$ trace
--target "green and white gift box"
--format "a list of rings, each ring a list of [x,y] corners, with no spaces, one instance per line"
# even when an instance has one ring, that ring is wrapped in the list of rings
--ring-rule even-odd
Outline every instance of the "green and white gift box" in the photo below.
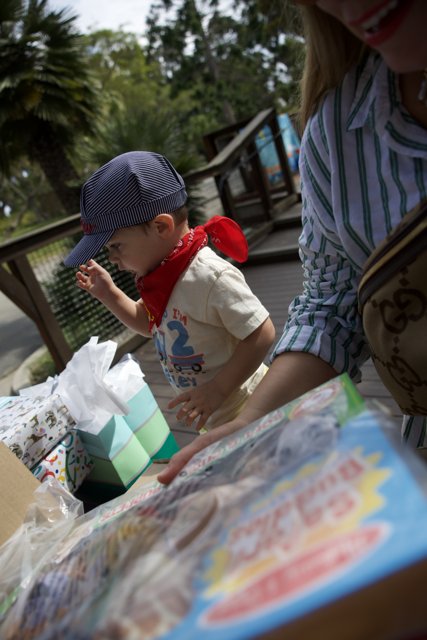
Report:
[[[178,449],[177,444],[136,360],[128,355],[110,369],[117,345],[111,341],[98,344],[97,338],[93,338],[76,353],[58,379],[57,391],[61,396],[75,419],[80,438],[93,463],[93,468],[87,480],[117,487],[128,488],[154,460],[171,457]]]

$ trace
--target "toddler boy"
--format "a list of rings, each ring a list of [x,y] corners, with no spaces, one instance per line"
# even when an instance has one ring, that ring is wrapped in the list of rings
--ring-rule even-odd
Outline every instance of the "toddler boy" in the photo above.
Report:
[[[195,424],[197,429],[214,427],[235,418],[267,369],[263,361],[275,337],[274,327],[268,312],[249,288],[240,270],[216,254],[207,244],[209,236],[217,249],[241,263],[247,258],[247,242],[239,226],[228,217],[216,216],[206,224],[190,228],[188,223],[187,196],[183,179],[164,156],[149,151],[135,151],[119,155],[97,170],[83,186],[81,194],[81,219],[84,236],[63,262],[68,266],[80,266],[76,276],[78,286],[100,301],[125,325],[136,332],[154,339],[163,372],[177,395],[169,404],[169,408],[181,405],[176,416],[188,425]],[[141,298],[135,302],[116,286],[109,273],[92,259],[104,246],[108,248],[110,261],[120,269],[132,272]]]

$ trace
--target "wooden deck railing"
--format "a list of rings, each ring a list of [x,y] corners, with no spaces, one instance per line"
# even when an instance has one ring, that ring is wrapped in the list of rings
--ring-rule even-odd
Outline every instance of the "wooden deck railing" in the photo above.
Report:
[[[266,109],[251,119],[213,133],[205,137],[208,160],[207,164],[184,176],[186,184],[190,186],[207,178],[214,178],[225,213],[240,222],[244,226],[247,221],[249,246],[263,234],[267,234],[272,229],[276,207],[294,203],[298,198],[289,168],[285,149],[274,109]],[[72,351],[28,257],[32,253],[57,241],[71,236],[80,230],[80,215],[76,214],[15,239],[7,241],[0,245],[0,290],[34,321],[54,361],[58,372],[62,370],[72,355]],[[255,143],[255,138],[266,125],[270,127],[283,177],[280,188],[270,186]],[[241,172],[246,189],[243,193],[235,194],[230,181],[231,174],[237,170]],[[134,350],[143,340],[142,336],[135,336],[131,342],[127,342],[118,349],[117,357],[127,350]]]

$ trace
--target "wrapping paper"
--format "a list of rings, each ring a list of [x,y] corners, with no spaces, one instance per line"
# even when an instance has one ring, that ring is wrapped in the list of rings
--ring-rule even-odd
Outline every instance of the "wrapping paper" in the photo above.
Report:
[[[73,430],[66,434],[50,453],[41,460],[32,470],[36,478],[42,482],[51,477],[55,478],[67,489],[72,493],[76,491],[93,468],[93,463],[81,441],[77,431]]]
[[[73,418],[59,395],[55,394],[48,397],[39,396],[31,397],[20,396],[8,398],[3,398],[0,407],[0,438],[27,467],[31,468],[48,453],[75,424]]]

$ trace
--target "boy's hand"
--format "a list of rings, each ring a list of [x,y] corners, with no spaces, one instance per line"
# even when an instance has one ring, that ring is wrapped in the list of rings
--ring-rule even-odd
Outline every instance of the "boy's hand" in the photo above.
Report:
[[[195,428],[199,431],[205,424],[212,413],[219,408],[226,398],[226,396],[219,388],[216,382],[213,380],[181,394],[167,404],[169,409],[173,408],[179,405],[182,405],[177,414],[177,418],[183,421],[188,427],[195,423]]]
[[[89,260],[87,264],[80,265],[79,270],[76,274],[76,278],[78,287],[86,291],[96,298],[102,301],[115,285],[108,271],[93,260]]]

